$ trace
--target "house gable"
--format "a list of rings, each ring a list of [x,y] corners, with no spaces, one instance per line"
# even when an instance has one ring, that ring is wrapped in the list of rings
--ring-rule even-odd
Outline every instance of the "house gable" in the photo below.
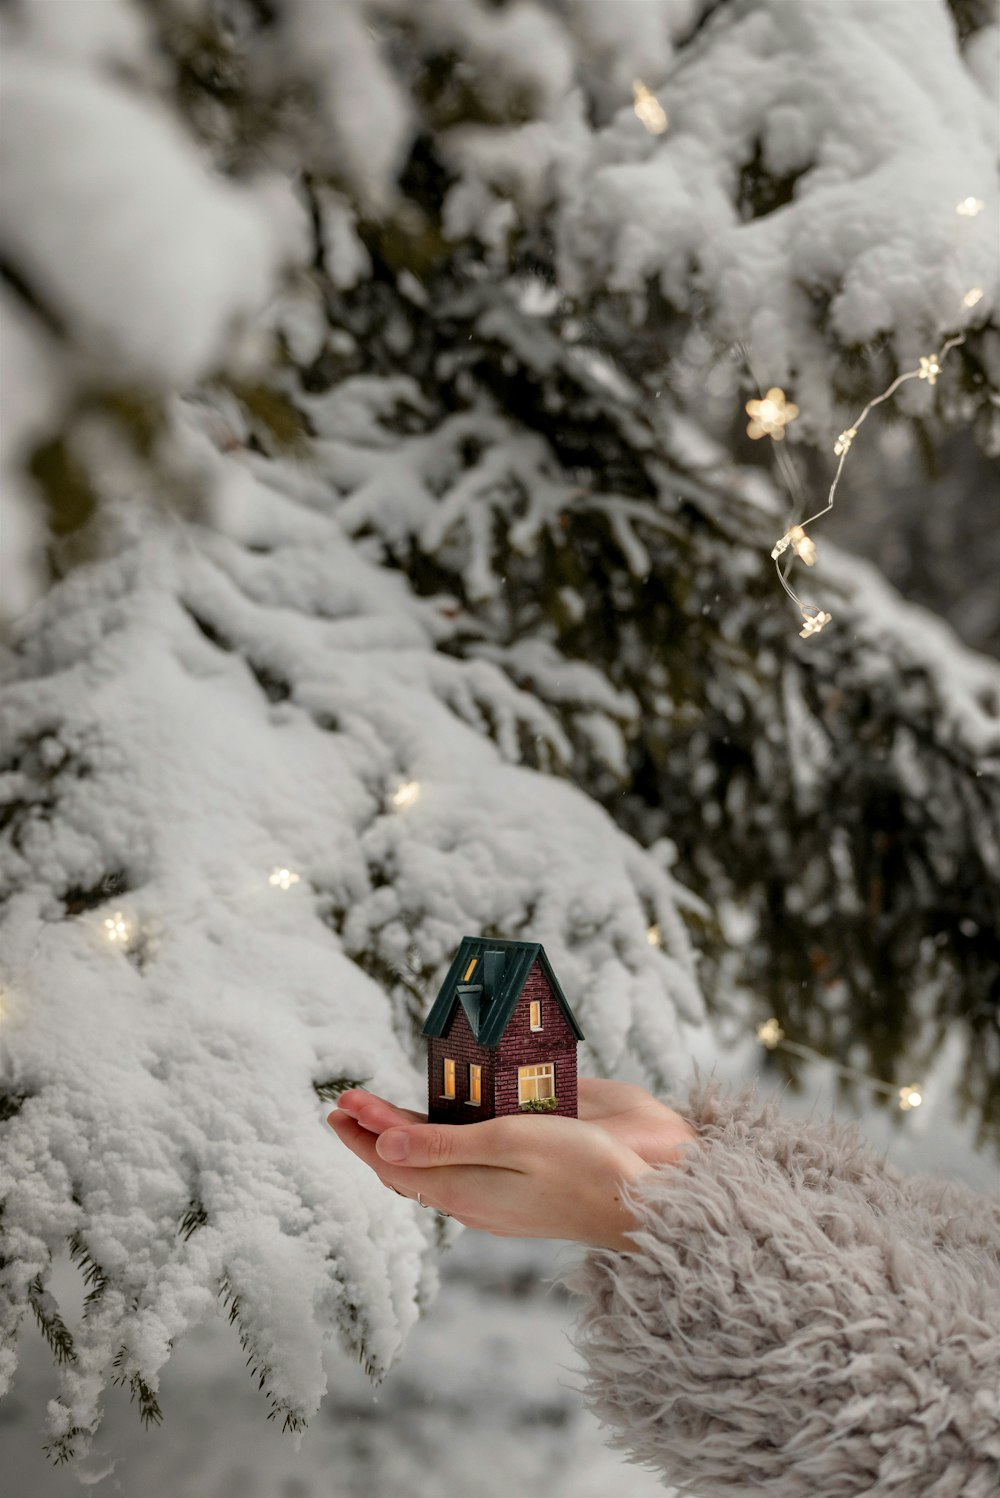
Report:
[[[575,1042],[584,1038],[541,944],[496,940],[482,937],[464,937],[423,1028],[426,1037],[440,1037],[447,1033],[456,1007],[460,1005],[468,1021],[473,1038],[480,1045],[490,1047],[500,1044],[536,964]]]

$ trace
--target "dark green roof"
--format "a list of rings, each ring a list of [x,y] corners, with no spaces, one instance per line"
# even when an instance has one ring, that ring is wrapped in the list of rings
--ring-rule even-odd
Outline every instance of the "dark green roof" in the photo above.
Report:
[[[443,1036],[449,1024],[455,1007],[460,1002],[465,1011],[474,1037],[480,1044],[492,1046],[498,1044],[513,1013],[529,973],[537,960],[577,1039],[583,1040],[584,1036],[566,999],[541,944],[476,937],[464,937],[423,1027],[424,1036]],[[482,980],[487,952],[503,954],[504,959],[493,997],[484,1001]],[[462,983],[462,978],[474,956],[478,961],[473,975],[479,982]]]

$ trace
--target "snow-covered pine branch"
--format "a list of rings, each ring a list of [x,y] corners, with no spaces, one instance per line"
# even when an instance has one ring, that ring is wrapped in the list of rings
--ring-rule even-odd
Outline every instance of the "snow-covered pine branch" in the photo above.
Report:
[[[717,900],[751,900],[760,936],[801,966],[823,899],[793,906],[804,865],[812,892],[834,856],[837,901],[865,900],[890,863],[920,953],[928,919],[925,870],[957,869],[956,896],[987,916],[994,678],[941,635],[922,634],[855,569],[840,582],[853,627],[824,658],[800,656],[761,562],[761,484],[730,471],[696,429],[704,375],[722,343],[747,339],[766,379],[793,367],[806,437],[824,442],[872,369],[956,326],[952,294],[975,277],[983,291],[943,414],[994,429],[996,267],[983,264],[981,220],[954,220],[955,163],[967,192],[994,201],[983,104],[998,33],[968,0],[959,48],[944,5],[819,5],[789,27],[789,7],[658,0],[640,6],[388,0],[25,0],[0,14],[4,94],[1,396],[6,610],[19,614],[2,677],[3,1094],[0,1098],[3,1380],[12,1377],[17,1324],[33,1314],[61,1367],[48,1433],[58,1459],[86,1450],[108,1381],[121,1381],[155,1421],[159,1372],[177,1338],[224,1302],[276,1419],[296,1429],[322,1396],[321,1342],[337,1330],[378,1373],[433,1289],[435,1234],[330,1152],[318,1105],[357,1079],[417,1101],[413,1028],[464,928],[544,939],[603,1066],[632,1055],[660,1080],[677,1057],[679,1020],[701,1014],[684,914],[711,930],[712,915],[667,872],[669,859]],[[906,858],[843,856],[836,821],[837,774],[859,776],[907,810]],[[47,1288],[52,1256],[70,1250],[89,1287],[85,1316],[70,1326]],[[630,108],[635,75],[663,94],[672,128],[653,140]],[[663,385],[670,411],[653,421],[640,396]],[[889,750],[863,742],[873,710]],[[867,91],[870,68],[894,85]]]

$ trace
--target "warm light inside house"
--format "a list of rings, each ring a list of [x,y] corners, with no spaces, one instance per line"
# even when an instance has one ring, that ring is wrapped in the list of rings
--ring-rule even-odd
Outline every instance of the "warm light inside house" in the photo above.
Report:
[[[539,1031],[542,1029],[541,1008],[541,1003],[537,1000],[530,1001],[530,1027],[532,1031]]]
[[[540,1063],[542,1064],[522,1066],[518,1068],[518,1102],[522,1103],[533,1100],[555,1097],[554,1074],[554,1063]]]
[[[468,982],[477,964],[478,958],[473,957],[470,961],[463,976],[463,982]]]
[[[450,1099],[454,1099],[456,1095],[455,1076],[455,1061],[451,1058],[444,1058],[443,1065],[443,1097]]]
[[[482,1100],[481,1085],[481,1066],[476,1064],[469,1064],[469,1093],[468,1102],[472,1105],[480,1105]]]

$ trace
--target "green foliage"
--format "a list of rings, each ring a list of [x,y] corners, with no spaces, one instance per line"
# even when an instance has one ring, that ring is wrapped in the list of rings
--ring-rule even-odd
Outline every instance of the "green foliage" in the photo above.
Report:
[[[357,1079],[344,1076],[318,1081],[313,1081],[312,1086],[316,1095],[320,1100],[333,1103],[345,1092],[352,1089],[364,1087],[370,1079],[366,1078]]]
[[[83,1315],[85,1318],[93,1307],[102,1297],[110,1282],[110,1278],[92,1256],[78,1234],[69,1236],[68,1243],[71,1259],[80,1271],[86,1285],[90,1287],[84,1301]]]
[[[51,1296],[45,1289],[41,1273],[28,1286],[28,1300],[38,1325],[58,1364],[76,1363],[77,1358],[72,1335],[66,1326]]]
[[[155,1394],[139,1372],[128,1373],[124,1367],[127,1357],[127,1349],[123,1346],[113,1360],[112,1366],[116,1370],[112,1377],[112,1383],[121,1386],[128,1386],[130,1390],[130,1402],[139,1401],[139,1412],[143,1425],[148,1428],[151,1424],[160,1424],[163,1418],[162,1411]]]
[[[187,1242],[195,1231],[207,1224],[208,1220],[208,1214],[202,1203],[196,1199],[192,1199],[180,1222],[178,1232]]]
[[[256,1379],[258,1390],[264,1394],[269,1407],[267,1417],[269,1421],[281,1421],[282,1432],[298,1432],[307,1428],[307,1421],[300,1411],[293,1409],[286,1401],[275,1395],[270,1385],[272,1370],[257,1348],[241,1314],[241,1298],[234,1289],[227,1271],[220,1282],[218,1293],[228,1313],[229,1324],[236,1326],[242,1350],[247,1354],[246,1365],[252,1378]]]
[[[552,1097],[529,1099],[519,1104],[520,1112],[542,1114],[555,1112],[558,1106],[558,1098]]]

